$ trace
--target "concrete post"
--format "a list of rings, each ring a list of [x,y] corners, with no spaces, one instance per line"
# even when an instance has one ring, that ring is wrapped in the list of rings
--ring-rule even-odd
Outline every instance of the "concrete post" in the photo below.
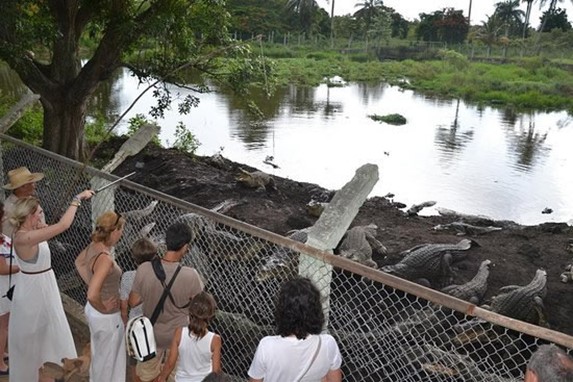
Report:
[[[306,244],[331,253],[338,244],[354,219],[358,211],[377,182],[379,178],[377,165],[371,164],[365,164],[357,170],[353,179],[338,191],[322,213],[316,223],[311,227]],[[330,286],[332,275],[332,266],[312,257],[301,254],[299,264],[299,275],[311,279],[321,292],[323,296],[323,307],[326,321],[325,328],[328,324]]]
[[[137,154],[159,133],[160,127],[154,124],[147,124],[140,127],[120,148],[111,161],[102,168],[102,171],[110,173],[114,171],[126,158]],[[106,211],[115,210],[114,196],[116,187],[118,186],[114,185],[100,192],[92,198],[92,225],[95,226],[95,222],[98,217]],[[91,187],[95,190],[112,182],[102,178],[94,177],[91,182]]]

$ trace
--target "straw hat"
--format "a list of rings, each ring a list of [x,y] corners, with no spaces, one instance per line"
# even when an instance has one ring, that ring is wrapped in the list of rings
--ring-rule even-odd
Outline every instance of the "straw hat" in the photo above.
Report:
[[[34,183],[39,181],[44,178],[44,173],[31,173],[27,167],[19,167],[8,172],[9,183],[3,186],[3,188],[9,190],[13,190],[30,183]]]

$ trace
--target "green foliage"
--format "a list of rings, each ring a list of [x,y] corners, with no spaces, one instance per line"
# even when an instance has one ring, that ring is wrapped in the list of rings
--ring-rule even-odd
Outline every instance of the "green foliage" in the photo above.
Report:
[[[16,138],[35,145],[41,143],[43,127],[43,116],[42,109],[38,106],[34,106],[26,111],[7,132],[7,134]],[[12,106],[16,103],[16,100],[9,96],[5,95],[0,90],[0,116],[1,116],[8,112]]]
[[[451,44],[464,42],[469,31],[469,25],[467,20],[463,15],[462,11],[451,8],[446,8],[440,11],[436,11],[432,14],[420,13],[420,22],[416,30],[416,37],[424,41],[439,41]]]
[[[173,145],[174,148],[180,151],[188,153],[193,155],[196,151],[200,145],[200,143],[191,131],[187,128],[183,122],[179,121],[176,126],[175,135],[174,135],[176,139]]]
[[[394,113],[396,114],[390,114],[381,116],[376,114],[370,115],[368,117],[375,121],[383,122],[394,125],[403,125],[407,123],[407,119],[405,117],[400,114]]]
[[[145,115],[139,113],[132,117],[128,120],[127,135],[131,137],[136,131],[144,125],[149,124],[154,124],[154,122],[146,118]],[[158,146],[161,146],[161,143],[159,139],[158,134],[152,138],[151,142]]]
[[[572,29],[572,25],[568,20],[567,14],[565,10],[560,8],[550,9],[544,12],[541,18],[543,27],[543,32],[550,32],[555,29],[563,31],[567,31]]]
[[[98,115],[90,121],[86,122],[85,127],[85,138],[88,145],[93,147],[98,144],[104,140],[108,138],[109,134],[106,127],[107,122],[103,115]]]
[[[453,67],[458,70],[463,70],[467,69],[469,65],[469,61],[467,57],[460,53],[453,50],[449,50],[441,49],[438,54],[443,60]]]

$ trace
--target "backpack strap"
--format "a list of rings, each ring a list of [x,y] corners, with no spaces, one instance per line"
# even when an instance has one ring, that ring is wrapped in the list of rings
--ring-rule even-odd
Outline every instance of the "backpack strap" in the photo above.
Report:
[[[156,321],[162,309],[168,294],[170,294],[169,292],[178,274],[182,267],[180,263],[175,271],[175,272],[170,281],[164,289],[162,294],[154,310],[150,319],[152,326]]]

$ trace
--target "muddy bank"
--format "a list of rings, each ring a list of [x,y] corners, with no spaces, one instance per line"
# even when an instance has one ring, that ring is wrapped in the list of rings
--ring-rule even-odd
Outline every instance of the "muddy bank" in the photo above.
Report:
[[[317,219],[308,213],[306,205],[311,199],[328,195],[328,191],[314,184],[273,177],[276,189],[258,190],[244,186],[236,181],[241,168],[250,171],[257,170],[247,166],[226,160],[215,161],[207,157],[192,157],[173,150],[149,146],[136,156],[129,158],[114,173],[118,175],[124,175],[132,171],[138,171],[130,180],[207,208],[211,208],[226,200],[233,199],[243,202],[227,212],[228,216],[279,234],[284,234],[291,230],[311,226]],[[572,244],[573,240],[573,229],[565,224],[548,223],[535,226],[522,226],[509,222],[484,222],[490,225],[502,226],[501,230],[468,237],[478,242],[480,246],[469,250],[466,258],[456,264],[455,283],[462,283],[472,278],[483,260],[488,259],[492,262],[486,301],[498,293],[499,288],[509,285],[524,285],[530,282],[539,268],[547,270],[547,296],[544,300],[549,327],[573,335],[573,305],[569,303],[573,285],[562,283],[559,278],[566,266],[573,262]],[[352,225],[365,225],[373,223],[379,227],[376,237],[388,250],[388,256],[376,255],[372,259],[380,266],[396,262],[400,252],[420,244],[433,243],[458,243],[462,237],[451,231],[436,231],[431,228],[439,224],[445,224],[460,220],[460,216],[408,216],[399,207],[399,201],[381,197],[375,197],[367,200]],[[122,142],[117,141],[104,144],[99,152],[113,152]],[[260,171],[267,167],[261,163]]]

